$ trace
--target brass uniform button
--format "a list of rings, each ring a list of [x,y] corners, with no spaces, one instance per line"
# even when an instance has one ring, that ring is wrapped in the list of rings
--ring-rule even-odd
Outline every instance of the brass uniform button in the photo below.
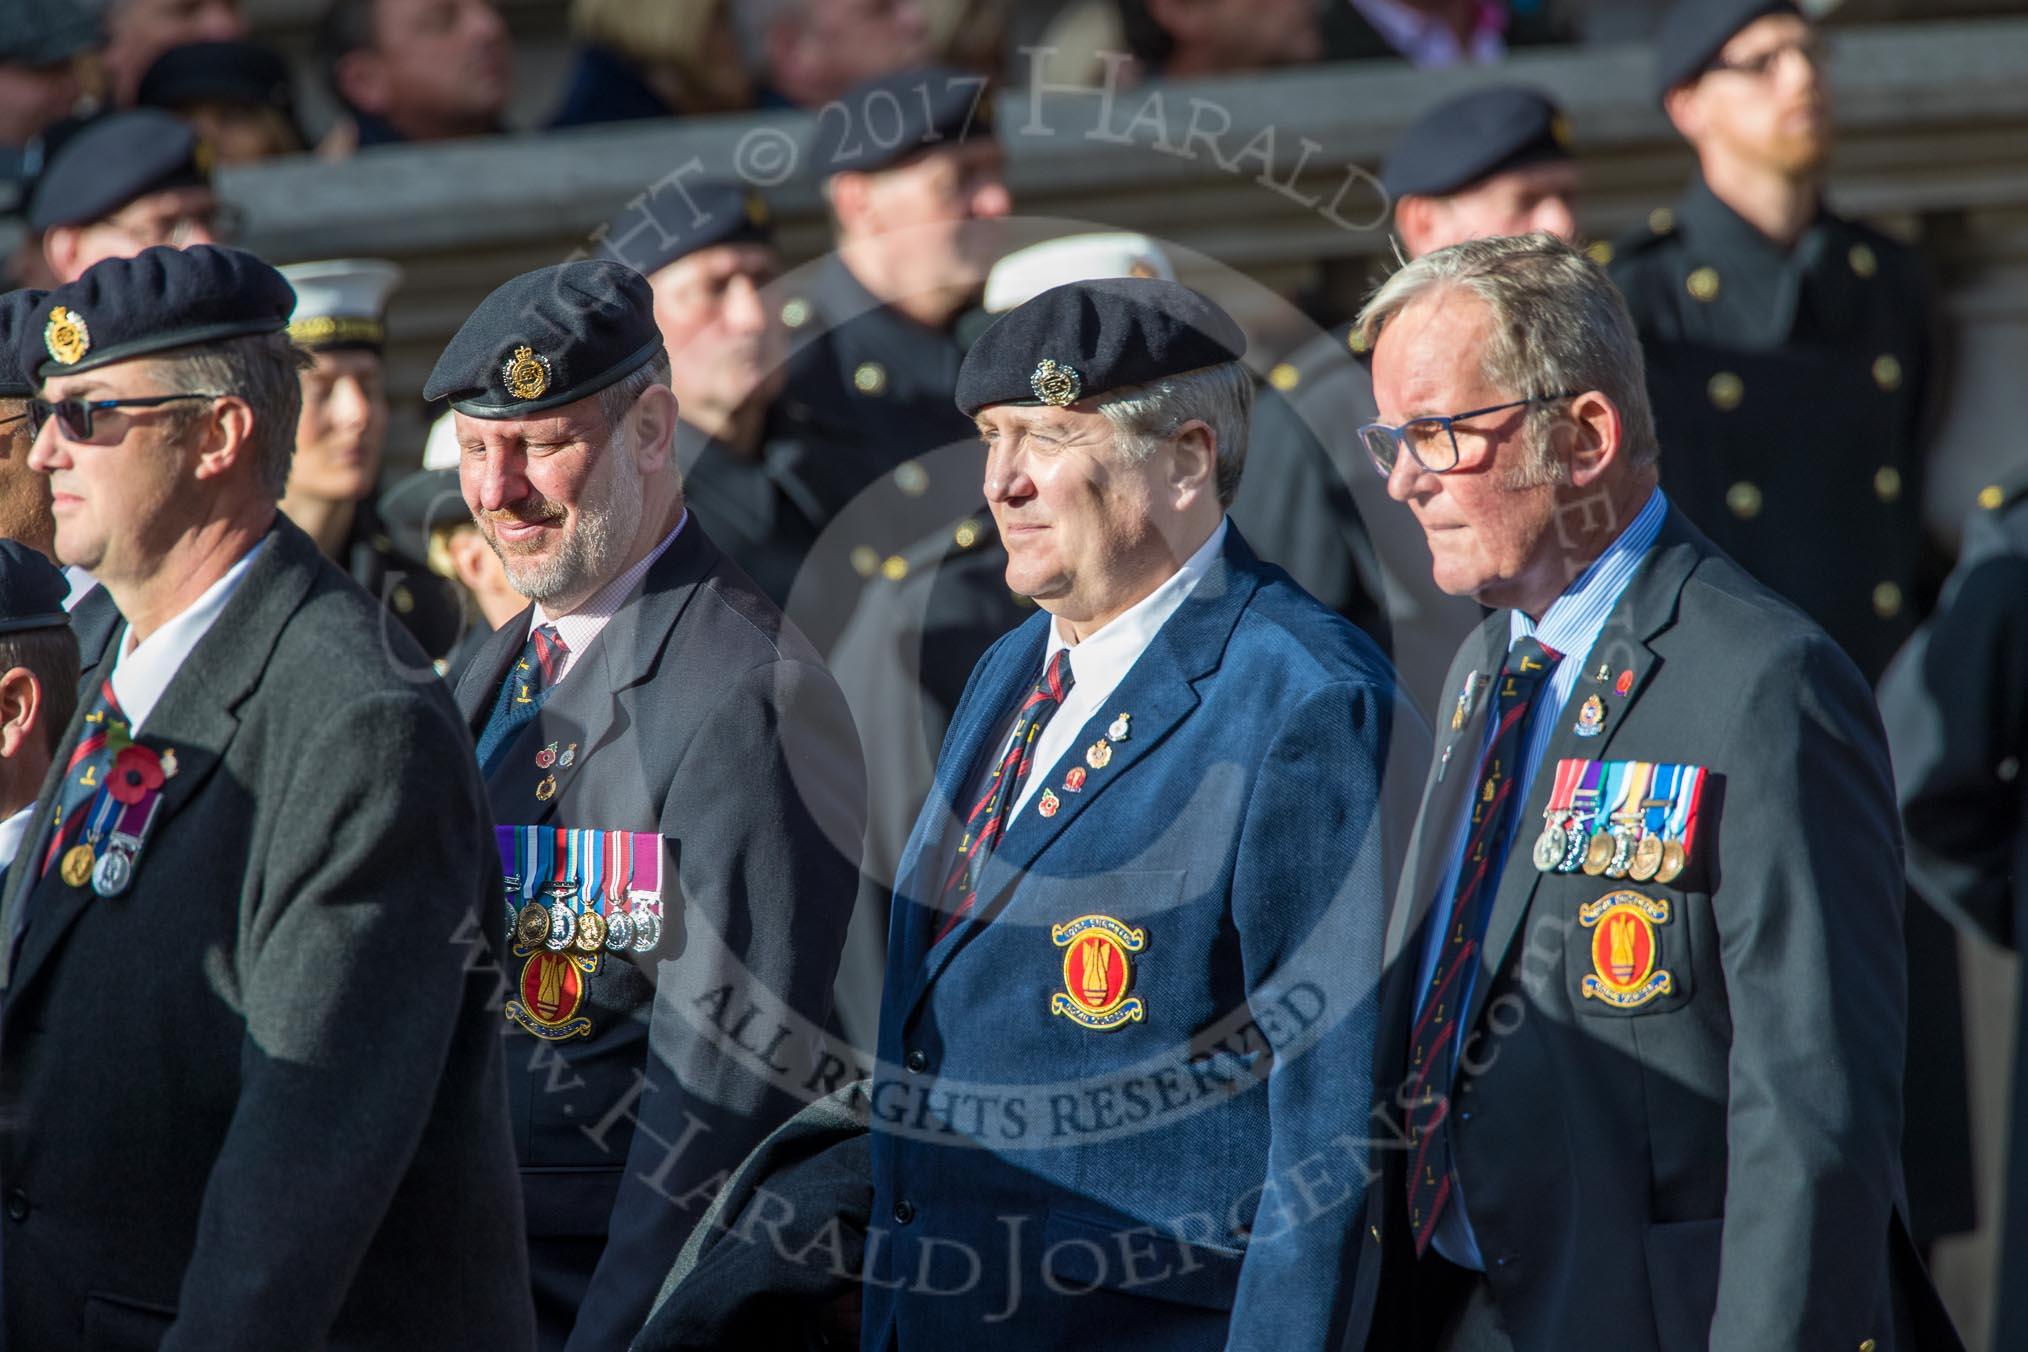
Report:
[[[1362,355],[1367,351],[1368,345],[1366,337],[1363,332],[1355,328],[1348,334],[1347,343],[1349,350],[1355,354]]]
[[[1900,613],[1903,603],[1902,591],[1898,585],[1890,581],[1883,581],[1873,588],[1872,603],[1876,614],[1883,619],[1892,619]]]
[[[375,533],[371,538],[370,543],[373,550],[379,553],[386,553],[392,550],[393,544],[391,537],[384,533]]]
[[[1686,279],[1685,285],[1688,293],[1692,298],[1700,302],[1707,303],[1715,299],[1720,292],[1720,278],[1716,269],[1707,265],[1693,270]]]
[[[968,518],[955,528],[953,537],[956,545],[961,549],[970,549],[978,542],[980,531],[978,521]]]
[[[1875,360],[1872,366],[1872,375],[1879,388],[1884,392],[1893,392],[1901,386],[1903,374],[1902,366],[1896,357],[1891,354],[1883,354]]]
[[[780,313],[782,322],[787,328],[798,329],[806,325],[811,317],[811,307],[805,299],[793,298],[784,303]]]
[[[862,363],[853,371],[853,385],[859,392],[869,395],[880,395],[887,386],[887,373],[881,364],[869,361]]]
[[[1730,372],[1719,372],[1712,376],[1707,385],[1707,393],[1713,405],[1721,411],[1728,412],[1735,410],[1743,400],[1744,390],[1743,382],[1739,376]]]
[[[406,615],[412,612],[415,606],[415,600],[412,592],[406,584],[398,584],[391,593],[391,599],[393,607],[398,614]]]
[[[1891,466],[1882,466],[1874,475],[1873,484],[1876,495],[1883,503],[1892,503],[1898,501],[1902,490],[1902,479],[1898,470]]]
[[[929,485],[929,476],[919,462],[910,460],[899,466],[893,473],[894,481],[901,492],[908,496],[919,497],[926,491]]]
[[[898,555],[891,555],[883,562],[880,569],[882,576],[889,581],[898,582],[904,579],[910,570],[906,560]]]
[[[1871,278],[1878,272],[1878,259],[1873,250],[1865,243],[1857,243],[1848,251],[1848,261],[1853,273],[1862,278]]]
[[[1295,366],[1287,362],[1282,362],[1273,367],[1268,374],[1268,383],[1278,391],[1287,391],[1293,389],[1300,383],[1300,374]]]
[[[877,551],[866,545],[853,547],[848,556],[852,568],[862,577],[870,578],[879,568],[881,561]]]
[[[1741,481],[1733,484],[1727,491],[1725,498],[1727,507],[1737,517],[1743,520],[1752,520],[1760,514],[1763,506],[1763,496],[1761,490],[1751,482]]]
[[[1587,245],[1584,251],[1587,257],[1601,267],[1610,265],[1614,257],[1614,249],[1611,241],[1597,240]]]
[[[1650,212],[1647,221],[1650,230],[1657,235],[1667,235],[1673,231],[1674,223],[1673,210],[1667,207],[1659,207]]]
[[[1875,1352],[1877,1344],[1874,1339],[1868,1338],[1859,1345],[1859,1352]]]
[[[2000,485],[1995,484],[1982,488],[1977,497],[1978,506],[1986,510],[1994,510],[2001,506],[2005,500],[2005,494]]]

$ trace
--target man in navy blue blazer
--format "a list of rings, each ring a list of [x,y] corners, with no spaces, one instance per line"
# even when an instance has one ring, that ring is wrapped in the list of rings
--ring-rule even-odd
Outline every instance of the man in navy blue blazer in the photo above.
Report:
[[[1412,809],[1388,792],[1427,765],[1428,737],[1375,645],[1257,556],[1225,519],[1243,467],[1251,389],[1237,325],[1197,292],[1157,279],[1108,279],[1056,287],[1001,318],[969,351],[957,393],[985,444],[985,492],[1008,552],[1007,584],[1042,610],[985,654],[958,706],[897,879],[871,1109],[874,1198],[865,1269],[864,1348],[1052,1348],[1095,1337],[1117,1351],[1361,1345],[1374,1281],[1364,1209],[1379,962],[1399,831]]]

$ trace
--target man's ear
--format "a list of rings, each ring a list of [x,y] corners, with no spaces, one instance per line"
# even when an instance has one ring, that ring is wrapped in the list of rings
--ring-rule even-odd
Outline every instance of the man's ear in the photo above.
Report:
[[[45,232],[42,242],[44,260],[53,274],[60,280],[69,280],[77,275],[76,263],[80,255],[83,228],[78,226],[56,226]]]
[[[342,100],[355,110],[376,116],[385,112],[388,101],[388,84],[384,59],[376,51],[360,48],[347,53],[335,62],[332,71],[333,83]]]
[[[1664,111],[1680,135],[1686,140],[1694,144],[1704,131],[1704,119],[1701,101],[1697,97],[1697,82],[1693,81],[1677,85],[1665,94],[1663,102]]]
[[[1624,422],[1616,405],[1605,395],[1596,390],[1575,395],[1569,402],[1568,417],[1558,422],[1551,435],[1562,440],[1552,443],[1558,459],[1570,466],[1570,482],[1577,487],[1586,487],[1596,482],[1614,465],[1621,463],[1627,450],[1624,444]]]
[[[198,479],[212,478],[244,463],[255,454],[253,439],[255,420],[250,404],[237,395],[227,395],[214,399],[202,418],[203,438],[196,469]]]
[[[873,185],[871,177],[863,173],[848,171],[836,174],[829,180],[828,191],[833,212],[841,228],[841,234],[849,236],[864,233],[868,230]]]
[[[642,392],[628,412],[633,452],[637,470],[643,474],[657,472],[668,464],[674,452],[674,437],[678,414],[678,401],[672,390],[662,385],[652,385]]]
[[[1439,199],[1419,194],[1407,194],[1395,203],[1394,214],[1396,233],[1404,250],[1411,259],[1429,251],[1425,246],[1435,234],[1444,205]]]
[[[1183,425],[1172,438],[1167,477],[1167,486],[1178,508],[1188,508],[1208,496],[1216,498],[1217,490],[1217,440],[1215,431],[1203,420],[1191,420]]]
[[[33,673],[24,667],[14,667],[0,674],[0,758],[12,759],[30,739],[43,736],[38,725],[42,710],[42,700],[39,685]]]

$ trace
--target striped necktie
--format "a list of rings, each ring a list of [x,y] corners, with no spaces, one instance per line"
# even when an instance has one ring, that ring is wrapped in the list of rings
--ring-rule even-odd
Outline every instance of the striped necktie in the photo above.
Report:
[[[111,762],[109,740],[115,724],[124,730],[125,718],[108,677],[85,719],[85,729],[67,762],[49,842],[41,862],[40,873],[45,875],[65,848],[76,841],[81,831],[86,808],[102,784]]]
[[[1448,932],[1427,989],[1421,993],[1410,1045],[1411,1094],[1407,1115],[1414,1154],[1406,1185],[1417,1255],[1425,1252],[1452,1188],[1448,1096],[1454,1075],[1465,1000],[1510,841],[1525,724],[1531,703],[1561,655],[1530,638],[1523,638],[1511,647],[1499,681],[1493,735],[1476,777],[1470,829],[1446,921]]]
[[[1020,786],[1033,767],[1033,745],[1074,684],[1069,648],[1059,649],[1040,680],[1021,704],[1010,736],[990,774],[981,797],[968,814],[953,870],[942,892],[945,916],[931,944],[940,942],[975,906],[980,877],[993,849],[1004,834],[1013,803],[1018,799]]]
[[[477,757],[483,773],[491,778],[517,735],[538,713],[559,679],[569,650],[552,624],[535,627],[515,664],[510,668],[478,740]]]

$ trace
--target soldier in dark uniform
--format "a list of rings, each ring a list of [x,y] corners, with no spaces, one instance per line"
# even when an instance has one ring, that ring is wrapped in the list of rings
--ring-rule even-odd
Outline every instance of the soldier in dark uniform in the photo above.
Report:
[[[1643,338],[1659,438],[1668,451],[1666,488],[1685,514],[1758,579],[1797,604],[1843,646],[1872,681],[1912,630],[1927,563],[1920,499],[1926,439],[1937,388],[1929,299],[1916,253],[1880,232],[1829,211],[1822,192],[1833,132],[1821,37],[1788,0],[1683,0],[1668,14],[1657,40],[1658,99],[1697,154],[1700,168],[1681,198],[1618,244],[1612,270]],[[1914,1233],[1922,1243],[1972,1224],[1969,1129],[1955,937],[1928,907],[1907,907],[1911,997],[1905,1162]]]
[[[1273,367],[1256,403],[1248,472],[1232,514],[1267,559],[1282,565],[1311,593],[1374,637],[1393,657],[1408,693],[1427,710],[1461,637],[1479,619],[1480,609],[1467,598],[1448,597],[1433,584],[1428,548],[1409,516],[1387,501],[1386,484],[1360,449],[1355,429],[1375,419],[1369,377],[1349,324],[1341,324]],[[1403,134],[1383,164],[1381,182],[1394,207],[1395,232],[1409,258],[1474,237],[1544,231],[1571,238],[1579,176],[1563,114],[1547,97],[1529,88],[1497,87],[1454,97],[1429,111]]]
[[[221,205],[210,184],[211,152],[185,123],[160,109],[131,109],[107,115],[74,127],[54,128],[45,137],[47,158],[30,196],[27,214],[30,228],[41,237],[44,261],[57,284],[74,280],[98,260],[130,256],[156,244],[180,248],[227,239],[233,233],[232,213]]]
[[[791,407],[778,401],[785,382],[782,334],[767,291],[782,270],[770,210],[759,194],[728,184],[675,182],[640,198],[603,229],[600,250],[644,274],[655,296],[655,318],[671,358],[671,386],[678,399],[677,451],[686,502],[708,525],[715,541],[781,606],[816,535],[822,505],[806,478],[816,446]]]
[[[1936,608],[1894,660],[1880,683],[1879,699],[1893,757],[1912,889],[1970,933],[2018,953],[2028,930],[2028,785],[2021,772],[2028,755],[2028,477],[1986,487],[1964,532],[1962,553]],[[2005,1137],[2008,1144],[1999,1218],[1999,1268],[1992,1287],[1998,1300],[1989,1347],[2028,1347],[2028,1034],[2018,1031]],[[2028,997],[2018,1002],[2017,1031],[2028,1017]]]
[[[303,404],[294,459],[281,509],[405,627],[433,660],[446,656],[463,629],[458,597],[418,559],[400,552],[378,516],[374,502],[389,413],[382,371],[386,301],[403,274],[390,262],[363,259],[299,264],[282,269],[299,297],[288,333],[314,362],[301,373]]]

